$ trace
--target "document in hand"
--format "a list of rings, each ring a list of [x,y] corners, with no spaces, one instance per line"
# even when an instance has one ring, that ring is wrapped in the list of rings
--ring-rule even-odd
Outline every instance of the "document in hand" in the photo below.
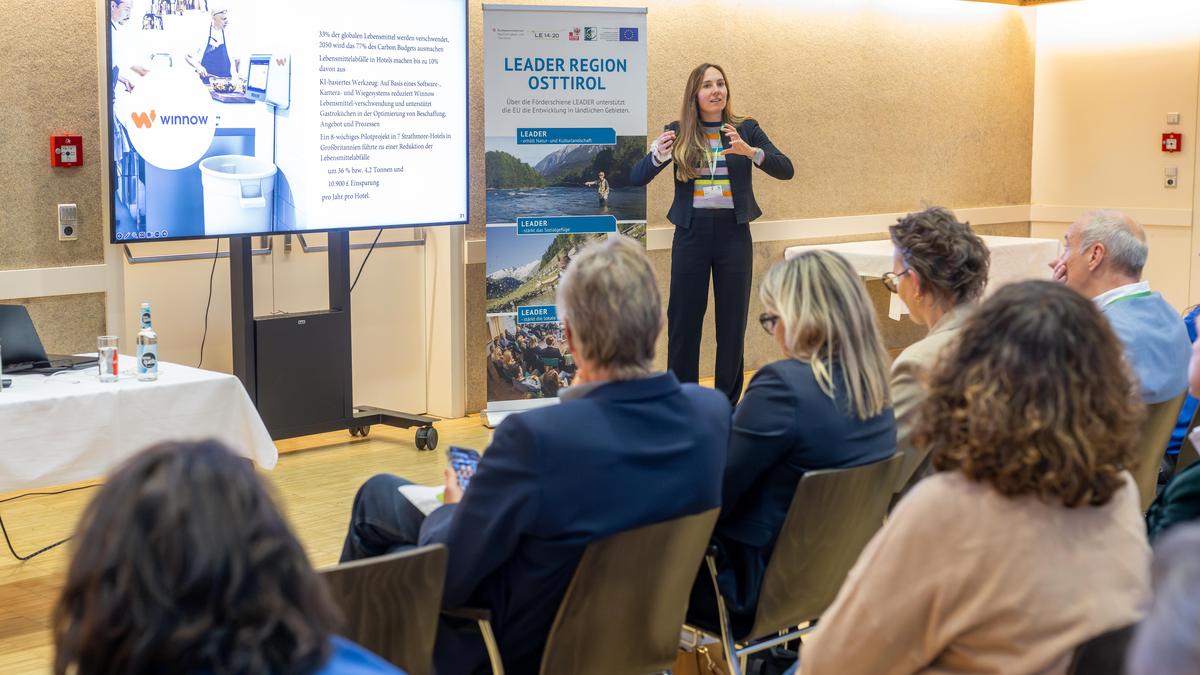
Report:
[[[444,504],[444,486],[430,486],[411,484],[398,487],[400,493],[426,516],[436,509]]]

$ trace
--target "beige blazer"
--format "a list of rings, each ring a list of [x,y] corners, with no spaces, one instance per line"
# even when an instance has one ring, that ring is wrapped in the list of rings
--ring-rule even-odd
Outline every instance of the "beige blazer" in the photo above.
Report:
[[[947,471],[923,479],[900,503],[864,550],[810,639],[806,637],[801,653],[801,675],[979,675],[1064,675],[1075,647],[1094,636],[1139,621],[1150,600],[1150,553],[1136,485],[1128,473],[1122,474],[1123,485],[1105,505],[1070,508],[1029,495],[1007,498],[988,485],[970,481],[959,471]]]
[[[903,480],[907,482],[925,458],[913,456],[911,441],[921,404],[925,398],[927,378],[938,358],[957,338],[963,325],[974,309],[974,304],[964,304],[954,308],[942,316],[925,337],[909,346],[898,355],[891,368],[890,389],[892,404],[897,426],[897,451],[907,453],[902,467]]]

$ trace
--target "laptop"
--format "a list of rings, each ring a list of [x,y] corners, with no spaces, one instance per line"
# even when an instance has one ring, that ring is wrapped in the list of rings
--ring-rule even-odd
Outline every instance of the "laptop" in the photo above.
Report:
[[[0,364],[4,373],[41,373],[46,374],[83,367],[97,363],[97,357],[61,355],[48,355],[45,350],[26,308],[21,305],[0,305]]]

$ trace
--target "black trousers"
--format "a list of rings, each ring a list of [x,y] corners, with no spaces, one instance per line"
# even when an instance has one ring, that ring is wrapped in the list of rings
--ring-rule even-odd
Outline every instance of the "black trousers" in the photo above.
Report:
[[[693,213],[690,228],[676,228],[674,233],[668,314],[668,366],[682,382],[697,382],[699,377],[699,362],[703,322],[707,307],[710,275],[713,282],[716,340],[715,387],[736,404],[741,395],[744,376],[743,354],[752,276],[753,247],[748,223],[737,223],[733,210],[715,210],[695,209]]]

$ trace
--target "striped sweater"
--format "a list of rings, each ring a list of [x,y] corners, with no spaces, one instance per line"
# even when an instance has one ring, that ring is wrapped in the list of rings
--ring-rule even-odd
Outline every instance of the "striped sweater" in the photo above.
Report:
[[[734,204],[725,157],[719,154],[723,150],[720,133],[721,122],[700,122],[712,156],[704,160],[699,168],[693,195],[693,209],[734,209]],[[706,196],[704,188],[713,185],[721,186],[721,196]],[[715,165],[711,162],[715,159]]]

